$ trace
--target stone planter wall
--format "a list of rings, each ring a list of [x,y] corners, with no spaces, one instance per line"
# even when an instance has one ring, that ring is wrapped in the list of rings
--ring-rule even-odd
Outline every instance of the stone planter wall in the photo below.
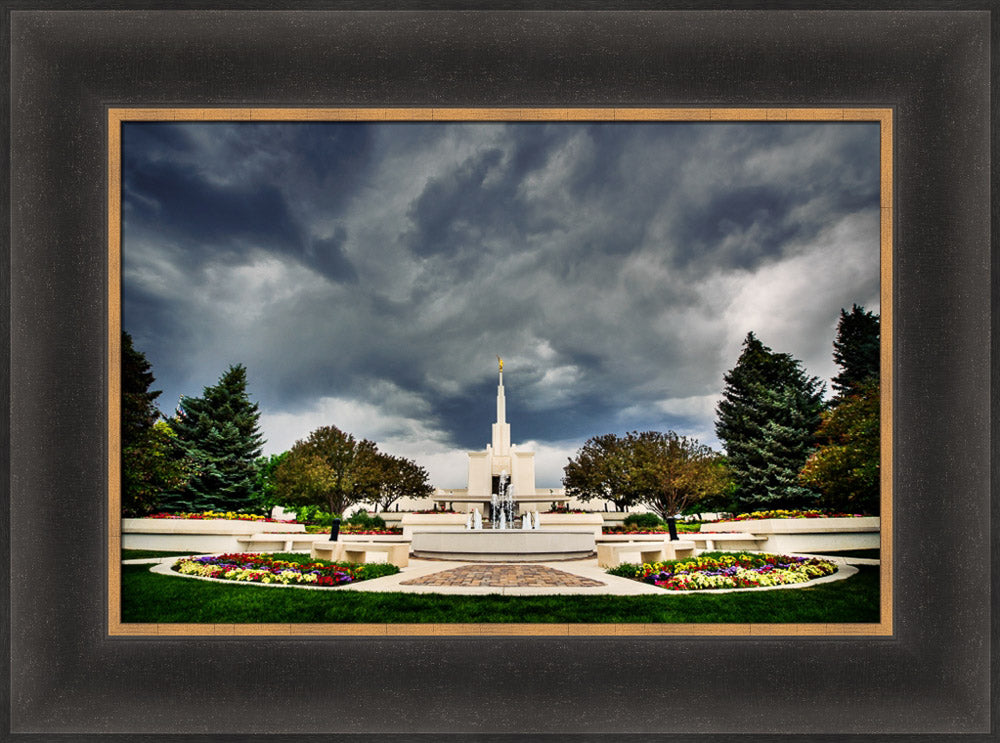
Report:
[[[774,552],[820,553],[864,549],[879,549],[881,540],[879,517],[861,517],[857,518],[772,519],[738,521],[726,521],[702,525],[700,532],[729,532],[753,534],[764,538],[756,548],[761,551]]]
[[[554,513],[543,513],[538,513],[540,530],[553,530],[573,532],[585,532],[592,533],[596,539],[601,536],[604,519],[601,513],[566,514]]]
[[[263,533],[306,533],[304,524],[214,519],[170,519],[122,518],[122,548],[174,551],[190,550],[194,552],[232,552],[241,550],[237,537]]]
[[[428,514],[406,513],[398,524],[403,528],[402,539],[411,540],[415,532],[428,531],[465,531],[468,514],[461,513],[451,514]]]

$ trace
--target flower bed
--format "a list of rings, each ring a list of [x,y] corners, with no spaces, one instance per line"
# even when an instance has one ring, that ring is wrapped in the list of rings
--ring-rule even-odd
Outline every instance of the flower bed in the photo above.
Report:
[[[340,534],[383,535],[400,535],[404,530],[400,527],[370,528],[358,527],[348,524],[340,526]],[[329,528],[326,528],[326,533],[329,533]]]
[[[730,518],[720,519],[716,521],[741,521],[771,519],[804,519],[827,518],[862,518],[863,514],[829,513],[818,510],[782,510],[773,510],[752,512],[740,514]]]
[[[561,507],[557,506],[546,511],[543,513],[556,514],[574,514],[593,513],[579,509],[571,509],[567,507]]]
[[[667,527],[642,527],[620,526],[606,526],[602,528],[602,534],[652,534],[669,533]]]
[[[836,573],[837,568],[834,563],[820,559],[770,554],[718,554],[705,554],[692,558],[642,565],[624,564],[606,571],[611,574],[634,579],[656,585],[668,590],[682,591],[764,587],[801,583]]]
[[[627,526],[605,526],[601,529],[603,534],[657,534],[661,533],[668,534],[669,530],[667,526],[655,527],[649,527]],[[676,527],[677,533],[697,533],[699,529],[699,524],[687,524],[677,523]]]
[[[430,509],[410,511],[410,513],[419,514],[454,514],[458,513],[456,510],[450,509],[434,508],[436,509]]]
[[[209,511],[200,513],[181,513],[175,514],[159,513],[151,515],[145,518],[160,519],[216,520],[229,520],[252,521],[279,523],[296,523],[295,519],[280,520],[254,514],[250,514],[231,512],[218,512]]]
[[[400,572],[399,568],[388,563],[366,564],[332,563],[324,560],[312,560],[301,562],[277,559],[272,555],[251,553],[233,553],[214,556],[194,557],[183,558],[174,563],[172,569],[184,575],[254,583],[269,584],[273,583],[324,586],[337,586]]]

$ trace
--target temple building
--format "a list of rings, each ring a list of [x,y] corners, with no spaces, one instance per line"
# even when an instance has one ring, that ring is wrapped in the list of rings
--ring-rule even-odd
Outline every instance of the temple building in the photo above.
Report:
[[[503,381],[503,361],[498,356],[499,368],[499,378],[496,403],[496,420],[492,425],[491,443],[483,450],[468,452],[468,472],[467,487],[463,489],[436,490],[433,497],[437,504],[463,511],[478,507],[482,513],[488,513],[493,494],[499,494],[502,480],[507,480],[520,513],[537,510],[547,510],[551,504],[563,504],[568,500],[562,487],[536,489],[534,451],[520,449],[511,443],[511,430],[506,418],[505,395]]]

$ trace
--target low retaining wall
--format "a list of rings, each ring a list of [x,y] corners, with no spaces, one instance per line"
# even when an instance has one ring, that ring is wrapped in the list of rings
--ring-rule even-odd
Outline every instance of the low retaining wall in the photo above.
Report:
[[[463,530],[459,532],[451,531],[419,531],[414,533],[412,544],[412,553],[414,557],[485,562],[528,562],[552,560],[578,559],[590,556],[594,552],[595,542],[591,533],[580,531],[565,532],[557,531],[511,529],[507,530]]]
[[[267,532],[278,533],[305,533],[305,525],[273,522],[216,519],[170,519],[122,518],[122,548],[173,551],[214,552],[233,552],[242,550],[237,538]]]
[[[650,541],[648,542],[666,541],[671,538],[668,532],[660,533],[627,533],[601,534],[597,537],[596,541],[600,543],[618,543],[641,542]],[[682,539],[687,537],[679,535]]]
[[[712,532],[750,533],[763,538],[754,549],[767,552],[784,553],[835,553],[839,551],[881,548],[880,517],[860,517],[856,518],[771,519],[737,521],[726,521],[702,525],[701,532],[707,537]],[[740,547],[726,545],[723,541],[717,547],[723,549],[740,549]]]
[[[548,531],[566,531],[593,534],[595,539],[601,536],[604,523],[603,515],[599,513],[566,514],[554,513],[544,513],[538,512],[539,530]]]
[[[426,514],[406,513],[398,524],[403,528],[402,538],[409,541],[416,532],[427,531],[464,531],[469,517],[468,513],[432,513]]]

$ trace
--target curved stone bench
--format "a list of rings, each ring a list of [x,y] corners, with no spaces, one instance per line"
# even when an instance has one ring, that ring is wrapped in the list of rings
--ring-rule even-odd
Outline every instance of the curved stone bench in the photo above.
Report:
[[[329,539],[329,535],[324,534],[259,533],[250,535],[238,536],[236,540],[242,550],[248,552],[276,552],[280,551],[287,552],[309,550],[315,541]]]
[[[336,562],[365,563],[368,553],[385,553],[386,561],[401,568],[408,566],[409,542],[340,541],[314,541],[311,548],[311,556],[316,559],[324,559]]]
[[[701,550],[710,551],[717,549],[738,550],[759,550],[762,543],[767,541],[767,537],[748,533],[723,533],[699,532],[686,534],[685,538],[694,542]]]

